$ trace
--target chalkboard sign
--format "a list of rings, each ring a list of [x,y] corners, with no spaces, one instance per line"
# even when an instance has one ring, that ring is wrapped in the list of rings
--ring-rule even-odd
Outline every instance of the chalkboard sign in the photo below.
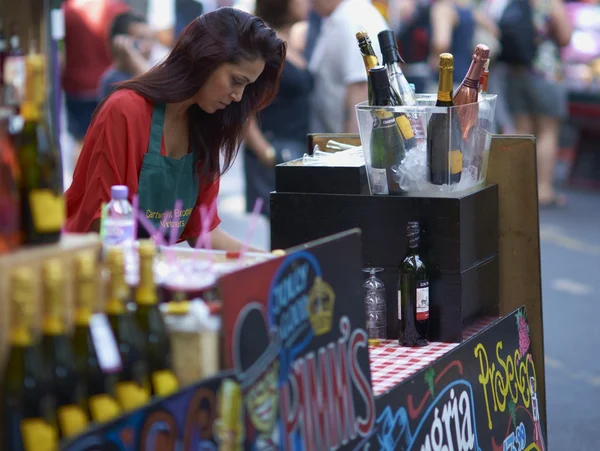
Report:
[[[257,449],[311,450],[350,449],[369,438],[375,424],[375,400],[372,392],[368,350],[368,339],[365,329],[365,309],[361,293],[361,262],[360,231],[354,230],[314,242],[308,247],[296,250],[280,260],[252,267],[223,278],[221,291],[224,307],[223,317],[226,347],[231,352],[228,356],[241,387],[248,420],[247,439]]]
[[[377,421],[375,449],[386,451],[408,450],[413,451],[462,450],[485,451],[545,451],[545,437],[539,415],[536,376],[530,346],[530,338],[525,309],[522,307],[461,345],[426,369],[377,398]]]

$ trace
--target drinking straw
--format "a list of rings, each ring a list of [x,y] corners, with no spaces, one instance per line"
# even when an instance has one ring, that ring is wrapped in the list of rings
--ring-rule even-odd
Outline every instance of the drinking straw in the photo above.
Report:
[[[174,223],[178,225],[174,226],[172,226],[170,230],[169,242],[169,246],[173,246],[176,242],[179,235],[178,233],[179,229],[179,221],[175,221],[175,214],[178,210],[180,213],[181,207],[182,209],[183,204],[182,200],[177,200],[175,201],[175,205],[173,211],[173,215]]]
[[[248,231],[245,239],[242,244],[240,251],[239,259],[241,260],[247,251],[252,237],[257,225],[259,215],[265,201],[260,197],[256,199],[249,223]]]
[[[159,241],[158,242],[159,245],[166,246],[166,243],[161,235],[157,234],[157,231],[149,219],[148,220],[142,212],[138,212],[137,218],[140,223],[144,228],[150,237],[154,238],[155,242]]]
[[[170,230],[169,241],[169,247],[167,250],[167,260],[170,265],[173,265],[175,258],[175,252],[173,247],[176,243],[177,239],[179,236],[178,230],[179,232],[179,221],[175,221],[175,216],[178,211],[181,213],[183,203],[179,198],[175,203],[173,211],[173,223],[177,225],[172,226]]]
[[[202,244],[204,244],[210,249],[211,247],[210,236],[208,233],[208,229],[211,223],[216,212],[216,198],[211,204],[210,208],[207,209],[205,205],[200,205],[199,211],[200,217],[200,222],[203,229],[205,233],[201,235],[200,239],[196,241],[195,249],[199,249]]]
[[[103,202],[101,205],[101,214],[100,233],[101,240],[104,241],[105,235],[105,222],[107,215],[107,204]]]
[[[133,198],[133,206],[132,204],[133,210],[133,218],[134,222],[133,237],[134,240],[138,240],[137,239],[138,221],[137,220],[139,204],[139,197],[136,193]]]

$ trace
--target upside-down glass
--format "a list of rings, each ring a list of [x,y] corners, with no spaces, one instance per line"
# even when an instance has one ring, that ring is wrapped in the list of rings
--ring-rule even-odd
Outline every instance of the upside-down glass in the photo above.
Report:
[[[387,323],[386,316],[386,308],[385,287],[382,281],[376,277],[376,274],[383,271],[383,268],[365,268],[361,270],[370,275],[363,284],[365,292],[364,300],[366,309],[367,323],[366,327],[369,338],[369,344],[375,345],[379,343],[380,339],[385,339]]]

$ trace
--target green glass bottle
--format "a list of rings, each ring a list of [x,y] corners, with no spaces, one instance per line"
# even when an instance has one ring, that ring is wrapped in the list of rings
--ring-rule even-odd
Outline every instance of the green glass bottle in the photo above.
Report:
[[[88,426],[88,418],[85,407],[84,387],[76,369],[72,347],[65,325],[65,277],[61,263],[57,260],[50,260],[43,264],[44,312],[42,330],[42,349],[46,366],[51,378],[52,388],[56,402],[58,426],[61,438],[71,438],[85,431]]]
[[[463,162],[461,147],[461,139],[462,135],[458,118],[450,107],[454,107],[453,88],[453,77],[454,63],[453,56],[448,53],[442,53],[439,58],[440,69],[438,93],[436,106],[450,108],[445,112],[433,112],[429,121],[427,132],[427,148],[429,167],[429,174],[431,183],[437,185],[446,185],[460,182]]]
[[[373,112],[373,127],[370,142],[371,168],[371,190],[373,194],[383,195],[388,194],[398,194],[402,191],[398,183],[397,170],[405,155],[405,144],[402,137],[393,112],[385,109],[378,110]],[[393,106],[391,98],[392,94],[386,69],[382,66],[376,66],[369,71],[373,94],[373,106]]]
[[[130,290],[125,281],[123,249],[115,246],[108,249],[107,257],[110,274],[110,283],[106,311],[109,321],[117,342],[122,363],[122,369],[116,387],[117,400],[124,411],[130,411],[146,405],[150,399],[150,384],[146,359],[145,340],[132,314],[128,311],[127,306]]]
[[[10,278],[11,318],[8,359],[2,376],[2,429],[0,439],[4,450],[27,451],[47,450],[54,451],[58,449],[58,432],[56,427],[55,402],[44,366],[41,361],[39,349],[34,342],[30,327],[30,320],[35,299],[34,290],[34,277],[32,269],[23,267],[14,270]]]
[[[423,346],[428,344],[429,322],[429,281],[426,268],[419,254],[420,234],[420,224],[416,221],[410,221],[407,226],[407,254],[399,267],[398,305],[399,335],[399,343],[404,346]]]
[[[21,213],[23,240],[25,244],[38,244],[58,241],[65,221],[65,207],[63,194],[61,158],[56,142],[42,111],[45,103],[44,64],[43,56],[31,51],[26,60],[26,81],[25,98],[21,106],[21,116],[24,122],[22,129],[17,134],[16,139],[21,177]]]
[[[135,300],[137,307],[136,314],[137,322],[146,341],[146,353],[151,379],[152,394],[158,396],[166,396],[178,390],[179,386],[178,381],[172,369],[172,356],[169,336],[161,313],[158,304],[158,298],[154,279],[153,266],[156,249],[154,243],[150,240],[141,240],[139,246],[140,275],[138,286],[135,293]]]
[[[92,422],[103,423],[120,416],[121,410],[115,396],[115,388],[120,369],[120,355],[116,364],[102,366],[101,356],[96,348],[91,328],[94,306],[98,300],[96,279],[97,275],[97,267],[94,254],[85,252],[77,256],[75,260],[75,275],[76,281],[75,304],[75,328],[73,336],[73,346],[77,371],[84,385],[87,408],[87,412]],[[113,336],[103,340],[99,345],[104,348],[100,352],[110,352],[106,347],[113,346],[113,352],[119,353]],[[110,327],[107,332],[113,333]]]

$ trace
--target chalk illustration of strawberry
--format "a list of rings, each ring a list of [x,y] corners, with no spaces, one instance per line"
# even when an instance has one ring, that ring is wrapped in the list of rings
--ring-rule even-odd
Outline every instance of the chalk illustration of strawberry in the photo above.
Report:
[[[526,321],[524,315],[519,318],[518,332],[519,330],[519,348],[520,354],[523,358],[529,350],[530,344],[529,329]]]
[[[508,405],[509,413],[512,419],[513,425],[516,429],[517,424],[516,411],[516,406],[513,400],[511,399],[509,399]]]
[[[429,388],[432,398],[435,396],[434,390],[435,378],[435,370],[431,366],[426,372],[424,376],[425,382],[428,384]]]

